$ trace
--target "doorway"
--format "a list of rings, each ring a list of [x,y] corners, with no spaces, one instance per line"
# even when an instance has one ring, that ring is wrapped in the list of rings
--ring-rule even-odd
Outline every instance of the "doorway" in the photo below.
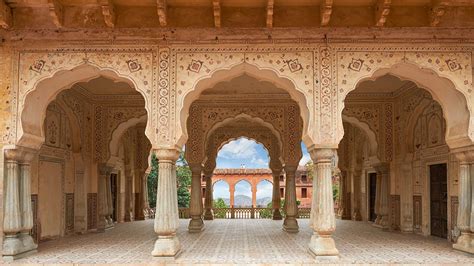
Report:
[[[375,222],[376,218],[375,208],[376,198],[376,189],[377,175],[374,171],[374,173],[369,173],[369,220],[373,222]]]
[[[443,238],[447,238],[448,231],[447,226],[447,164],[436,164],[434,165],[430,165],[430,208],[431,235]]]

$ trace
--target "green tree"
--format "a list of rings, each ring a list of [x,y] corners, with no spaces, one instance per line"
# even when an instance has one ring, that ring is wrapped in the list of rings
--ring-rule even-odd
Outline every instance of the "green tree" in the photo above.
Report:
[[[213,201],[213,208],[220,209],[224,209],[229,207],[222,198],[218,198],[218,199]],[[225,218],[226,212],[226,210],[215,210],[214,215],[217,218]]]
[[[152,154],[151,163],[151,170],[149,174],[147,179],[148,197],[149,207],[151,208],[155,208],[156,206],[157,183],[158,177],[158,161],[155,155],[156,154]]]
[[[189,190],[191,183],[191,178],[192,174],[190,169],[184,157],[184,153],[182,152],[179,157],[178,161],[177,162],[177,168],[176,172],[177,178],[177,183],[178,189],[177,187],[178,205],[180,207],[189,207],[190,197],[190,190]]]

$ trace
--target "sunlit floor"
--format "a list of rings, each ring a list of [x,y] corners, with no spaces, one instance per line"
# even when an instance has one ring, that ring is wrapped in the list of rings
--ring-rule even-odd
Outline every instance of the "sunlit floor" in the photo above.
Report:
[[[299,220],[300,230],[299,234],[289,234],[281,230],[282,221],[263,220],[224,220],[206,221],[206,230],[197,234],[190,234],[186,231],[188,220],[181,220],[178,234],[182,245],[182,251],[174,262],[181,263],[314,263],[314,258],[308,253],[307,248],[311,233],[307,220]],[[474,264],[474,256],[453,250],[446,240],[431,237],[382,231],[364,222],[342,221],[338,220],[334,237],[340,253],[340,263],[453,263]],[[14,262],[18,263],[110,263],[119,264],[128,263],[145,263],[158,262],[150,255],[156,236],[153,230],[153,220],[117,224],[115,228],[104,233],[95,233],[73,236],[40,244],[38,253]]]

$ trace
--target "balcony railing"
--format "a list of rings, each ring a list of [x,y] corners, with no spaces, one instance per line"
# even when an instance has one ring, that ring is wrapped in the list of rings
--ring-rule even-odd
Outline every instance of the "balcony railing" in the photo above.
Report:
[[[214,218],[217,219],[272,219],[272,208],[258,208],[260,207],[254,208],[250,207],[246,208],[238,207],[240,208],[213,208]],[[310,212],[311,208],[298,208],[298,214],[297,218],[306,219],[310,217]],[[189,208],[179,208],[179,218],[186,219],[190,218],[189,212]],[[282,211],[283,218],[285,215]]]

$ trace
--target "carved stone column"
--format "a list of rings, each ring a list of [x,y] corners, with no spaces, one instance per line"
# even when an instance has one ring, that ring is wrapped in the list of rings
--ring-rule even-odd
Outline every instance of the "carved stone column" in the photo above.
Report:
[[[352,216],[352,220],[359,221],[363,220],[360,212],[361,194],[361,185],[360,181],[361,179],[362,171],[361,169],[357,169],[353,171],[352,181],[352,190],[353,198],[352,203],[353,201],[352,210],[353,208]]]
[[[107,183],[107,179],[108,167],[104,164],[100,164],[98,167],[98,196],[99,214],[97,226],[97,231],[103,231],[109,227],[108,214],[108,202]]]
[[[124,173],[125,185],[124,183],[125,189],[125,202],[124,219],[127,223],[128,222],[133,220],[133,216],[131,214],[131,208],[132,200],[131,196],[132,192],[132,177],[131,172],[127,166],[126,165],[126,169]]]
[[[113,219],[112,217],[114,208],[112,200],[112,196],[111,179],[111,168],[107,168],[106,179],[107,199],[107,223],[108,227],[113,227],[114,225]]]
[[[402,175],[403,177],[403,181],[401,193],[401,219],[400,230],[403,232],[413,232],[413,184],[412,169],[412,165],[411,160],[407,160],[413,156],[409,156],[401,166]],[[456,221],[452,221],[453,224]]]
[[[3,231],[4,235],[3,244],[3,259],[9,261],[25,255],[31,252],[35,252],[37,247],[29,233],[33,225],[33,216],[31,206],[31,176],[30,163],[34,154],[32,151],[20,148],[5,150],[5,164],[4,187],[4,208]]]
[[[291,233],[295,233],[299,231],[299,227],[296,218],[298,213],[296,193],[296,188],[295,173],[298,166],[285,166],[286,180],[285,203],[285,214],[286,214],[283,225],[284,230]]]
[[[273,211],[272,218],[274,220],[282,220],[282,216],[280,210],[281,203],[280,186],[280,176],[282,171],[282,167],[278,168],[276,167],[272,167],[273,184],[272,201],[272,207]]]
[[[210,171],[210,173],[206,171],[204,174],[206,183],[205,196],[205,203],[204,220],[213,220],[214,217],[213,212],[213,196],[212,171]]]
[[[87,231],[87,203],[86,180],[85,166],[82,154],[78,152],[73,154],[74,158],[75,170],[74,189],[74,231],[77,233],[82,234]]]
[[[335,245],[334,239],[331,236],[336,227],[334,209],[332,186],[332,159],[336,151],[332,149],[312,149],[310,154],[315,166],[315,176],[313,179],[313,187],[314,191],[312,201],[311,219],[310,223],[314,231],[309,244],[309,249],[316,257],[331,258],[337,258],[339,253]]]
[[[235,188],[235,184],[231,183],[230,185],[229,183],[230,202],[231,214],[231,219],[235,218],[234,207],[234,198]]]
[[[338,172],[339,176],[339,200],[338,211],[337,215],[340,219],[344,219],[345,215],[345,195],[346,191],[345,178],[345,171],[340,171]]]
[[[191,190],[190,209],[190,213],[191,219],[188,227],[188,231],[192,233],[199,232],[203,231],[204,225],[202,215],[202,206],[201,173],[202,167],[198,164],[190,164],[192,174],[191,181]]]
[[[156,208],[156,212],[154,224],[154,229],[158,236],[158,238],[155,243],[152,253],[153,256],[166,257],[173,257],[180,251],[181,246],[176,234],[179,224],[179,219],[177,195],[176,168],[175,163],[179,156],[179,151],[175,149],[158,149],[155,153],[158,159],[159,173],[157,191]]]
[[[461,233],[453,247],[455,249],[470,253],[474,253],[474,213],[473,208],[474,194],[473,196],[474,188],[474,152],[472,151],[467,151],[456,153],[457,158],[460,162],[459,185],[459,200],[457,222],[457,226],[461,232]]]
[[[376,164],[375,168],[377,172],[377,185],[378,199],[379,204],[376,222],[376,226],[380,227],[383,229],[389,229],[389,208],[388,203],[389,205],[390,184],[390,180],[389,163],[381,163],[377,165]]]

